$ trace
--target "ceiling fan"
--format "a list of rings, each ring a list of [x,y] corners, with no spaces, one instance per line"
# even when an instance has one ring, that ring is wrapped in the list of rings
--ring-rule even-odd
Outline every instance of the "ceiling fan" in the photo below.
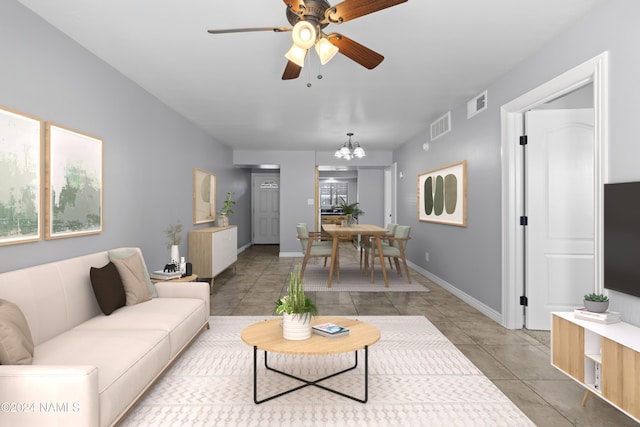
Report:
[[[323,65],[333,58],[338,52],[368,69],[373,69],[383,61],[384,57],[376,52],[336,32],[326,33],[322,30],[330,24],[338,24],[406,2],[408,0],[345,0],[332,7],[327,0],[283,0],[287,7],[286,12],[287,19],[293,27],[266,27],[207,30],[211,34],[218,34],[242,32],[268,31],[279,32],[292,32],[293,45],[285,55],[288,60],[282,78],[284,80],[295,79],[299,77],[305,59],[310,48],[314,47]]]

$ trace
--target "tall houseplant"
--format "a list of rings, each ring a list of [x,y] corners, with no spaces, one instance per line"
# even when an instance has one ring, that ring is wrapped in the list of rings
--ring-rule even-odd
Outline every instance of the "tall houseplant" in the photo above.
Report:
[[[227,192],[226,197],[218,214],[219,215],[218,224],[220,226],[229,226],[229,215],[234,213],[234,208],[236,201],[232,199],[234,192]]]
[[[318,313],[315,305],[310,298],[306,297],[304,291],[304,284],[300,277],[300,270],[301,266],[297,265],[296,270],[290,273],[290,277],[288,294],[280,299],[276,303],[276,314],[283,314],[283,338],[291,340],[303,340],[311,337],[311,318]]]

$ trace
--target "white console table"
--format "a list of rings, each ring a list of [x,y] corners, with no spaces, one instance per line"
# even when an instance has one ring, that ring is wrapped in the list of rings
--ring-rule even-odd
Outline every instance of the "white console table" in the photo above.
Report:
[[[554,312],[552,316],[551,339],[551,364],[586,388],[582,404],[584,405],[590,392],[597,395],[640,423],[640,328],[623,322],[604,324],[575,318],[573,312]]]
[[[212,227],[195,230],[188,233],[189,262],[192,263],[193,273],[200,277],[207,278],[213,278],[233,264],[237,261],[237,226],[229,226],[227,227]]]

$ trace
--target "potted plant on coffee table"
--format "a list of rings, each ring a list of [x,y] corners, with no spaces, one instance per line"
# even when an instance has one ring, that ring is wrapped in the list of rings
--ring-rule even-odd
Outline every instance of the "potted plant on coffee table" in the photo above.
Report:
[[[605,312],[608,308],[609,304],[609,300],[607,296],[603,294],[592,293],[584,295],[584,303],[585,307],[588,311],[597,313],[601,313]]]
[[[301,340],[308,339],[311,335],[311,318],[317,314],[317,308],[310,298],[305,296],[303,281],[300,278],[300,264],[296,268],[290,275],[288,294],[281,298],[276,303],[276,313],[284,315],[282,323],[283,329],[283,338],[291,340]]]

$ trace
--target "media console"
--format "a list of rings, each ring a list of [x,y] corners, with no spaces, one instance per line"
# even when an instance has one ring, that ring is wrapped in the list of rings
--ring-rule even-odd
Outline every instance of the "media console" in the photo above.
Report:
[[[640,423],[640,328],[623,322],[604,324],[575,318],[573,312],[553,312],[552,316],[551,337],[551,364],[587,389],[582,402],[583,407],[590,393],[597,395]]]

